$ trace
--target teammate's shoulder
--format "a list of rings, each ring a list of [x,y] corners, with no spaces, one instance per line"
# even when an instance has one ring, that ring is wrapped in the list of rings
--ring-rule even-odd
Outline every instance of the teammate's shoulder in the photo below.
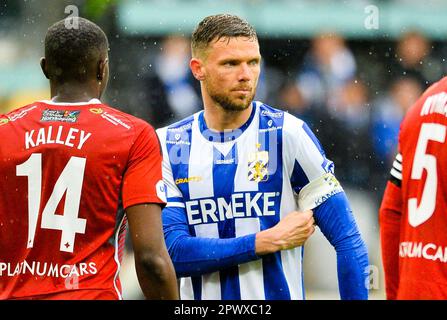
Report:
[[[434,83],[429,87],[427,89],[424,94],[431,95],[431,94],[440,92],[445,91],[443,92],[447,91],[447,76],[446,76]]]
[[[8,123],[9,121],[8,117],[4,114],[0,114],[0,127]]]
[[[89,108],[89,112],[96,114],[103,118],[105,120],[115,125],[119,125],[124,128],[129,129],[133,128],[135,129],[140,128],[144,128],[146,127],[153,130],[152,125],[146,121],[136,116],[130,114],[124,111],[118,109],[106,104],[102,103],[97,105],[92,106]]]
[[[37,101],[14,109],[2,115],[0,115],[0,126],[2,126],[8,123],[14,122],[19,119],[24,118],[34,110],[38,110],[39,106],[42,102]]]

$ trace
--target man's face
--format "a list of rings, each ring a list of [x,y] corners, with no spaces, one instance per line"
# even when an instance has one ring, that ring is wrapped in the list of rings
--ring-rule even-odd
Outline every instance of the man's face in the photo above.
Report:
[[[260,63],[261,57],[257,40],[244,37],[234,37],[232,38],[224,38],[211,42],[204,53],[203,66],[205,72],[205,76],[203,81],[205,89],[212,99],[226,110],[237,111],[246,109],[251,103],[255,95],[258,80],[260,72]]]

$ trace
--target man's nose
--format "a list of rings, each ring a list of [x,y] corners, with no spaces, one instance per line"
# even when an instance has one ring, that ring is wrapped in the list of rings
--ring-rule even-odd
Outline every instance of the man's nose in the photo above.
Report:
[[[242,81],[250,81],[252,78],[252,72],[248,65],[249,64],[243,63],[240,66],[239,79],[237,80]]]

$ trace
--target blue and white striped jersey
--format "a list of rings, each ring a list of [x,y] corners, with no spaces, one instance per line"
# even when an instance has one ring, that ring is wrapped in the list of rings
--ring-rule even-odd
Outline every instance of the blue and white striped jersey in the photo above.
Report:
[[[289,114],[258,102],[253,102],[253,110],[248,122],[238,130],[221,133],[212,132],[207,129],[202,111],[173,125],[157,130],[163,150],[163,175],[167,192],[167,207],[181,208],[180,213],[185,215],[190,235],[196,237],[225,239],[246,236],[272,227],[291,211],[315,208],[333,195],[343,191],[333,174],[333,163],[327,159],[317,139],[304,122]],[[303,248],[298,247],[268,255],[254,261],[241,264],[212,273],[181,279],[181,299],[304,299],[302,266]]]

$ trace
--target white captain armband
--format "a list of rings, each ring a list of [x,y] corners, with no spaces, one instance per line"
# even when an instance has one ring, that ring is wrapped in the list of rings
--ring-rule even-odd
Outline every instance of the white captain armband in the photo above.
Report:
[[[343,191],[343,189],[340,183],[332,173],[327,173],[322,176],[314,180],[309,183],[299,192],[298,199],[298,203],[300,210],[305,210],[312,209],[318,206],[324,202],[332,196]]]

